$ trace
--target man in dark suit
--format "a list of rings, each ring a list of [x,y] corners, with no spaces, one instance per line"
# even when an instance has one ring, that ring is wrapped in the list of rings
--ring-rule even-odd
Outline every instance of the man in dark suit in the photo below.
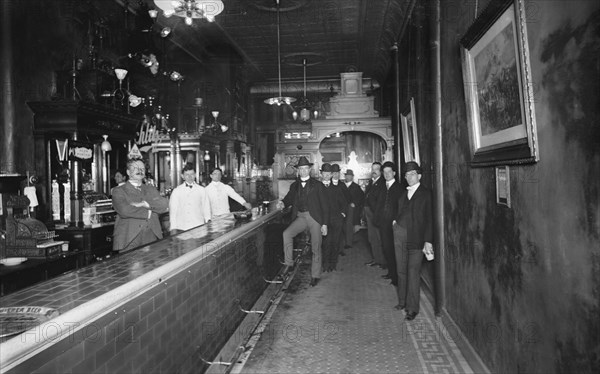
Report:
[[[398,304],[395,308],[399,310],[406,309],[406,320],[413,320],[419,312],[420,284],[420,274],[422,259],[424,253],[432,259],[433,253],[433,235],[432,198],[430,190],[420,184],[422,173],[421,167],[414,161],[405,163],[404,176],[408,184],[407,189],[402,194],[398,202],[398,212],[393,222],[393,228],[398,277],[397,293],[398,297]]]
[[[372,177],[365,189],[365,201],[364,210],[367,223],[367,230],[371,253],[370,252],[371,258],[365,265],[372,266],[378,265],[382,268],[387,268],[385,258],[383,253],[379,231],[374,224],[374,214],[378,197],[385,190],[385,181],[381,174],[381,162],[374,162],[371,167]]]
[[[168,199],[161,196],[155,187],[143,183],[146,168],[142,160],[133,159],[127,162],[127,173],[130,179],[125,183],[112,189],[112,204],[118,215],[114,226],[113,245],[113,251],[126,251],[162,238],[162,231],[158,216],[168,210]]]
[[[391,279],[392,285],[397,285],[398,279],[396,269],[396,261],[394,247],[394,242],[392,222],[397,215],[398,204],[398,200],[402,192],[402,189],[399,183],[395,178],[396,174],[396,166],[393,162],[387,161],[382,166],[383,174],[385,181],[384,191],[379,195],[376,206],[375,212],[375,225],[378,227],[382,243],[383,252],[386,262],[388,273],[382,276],[384,279]]]
[[[360,226],[360,218],[364,201],[364,192],[358,184],[354,182],[354,177],[353,170],[347,169],[345,175],[345,183],[341,184],[342,188],[346,190],[346,196],[348,200],[347,216],[345,221],[343,237],[345,241],[344,250],[352,247],[355,227]]]
[[[323,248],[323,266],[325,272],[336,270],[342,232],[343,223],[346,216],[347,202],[342,192],[341,185],[335,186],[331,183],[332,172],[333,168],[329,163],[324,163],[321,168],[321,172],[322,182],[325,187],[326,199],[329,203],[329,212],[328,235],[324,237],[322,246]]]
[[[282,201],[279,202],[278,208],[293,206],[292,215],[295,219],[283,233],[285,263],[286,267],[283,273],[289,272],[293,266],[293,238],[298,234],[308,229],[310,233],[312,254],[313,254],[311,271],[312,275],[311,286],[315,286],[320,279],[322,267],[321,248],[322,237],[327,235],[329,216],[328,202],[325,196],[325,192],[324,185],[319,181],[310,177],[310,171],[312,164],[303,156],[299,160],[296,166],[298,173],[298,178],[292,184],[288,192]]]

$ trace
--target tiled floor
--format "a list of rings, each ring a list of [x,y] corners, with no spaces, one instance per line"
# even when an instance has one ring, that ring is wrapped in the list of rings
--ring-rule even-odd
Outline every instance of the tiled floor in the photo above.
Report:
[[[404,313],[392,309],[396,302],[394,287],[380,276],[385,273],[378,268],[365,266],[366,256],[366,230],[356,234],[354,246],[345,257],[340,257],[337,271],[324,273],[317,287],[310,287],[310,259],[306,259],[301,265],[271,320],[240,372],[245,373],[473,373],[454,343],[446,340],[443,327],[433,313],[432,305],[422,292],[421,299],[421,312],[413,322],[404,321]]]

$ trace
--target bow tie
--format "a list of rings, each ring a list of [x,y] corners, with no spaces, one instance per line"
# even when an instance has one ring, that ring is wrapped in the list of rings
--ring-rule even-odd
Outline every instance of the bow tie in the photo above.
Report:
[[[193,187],[193,185],[187,184],[186,183],[186,187],[191,188]]]

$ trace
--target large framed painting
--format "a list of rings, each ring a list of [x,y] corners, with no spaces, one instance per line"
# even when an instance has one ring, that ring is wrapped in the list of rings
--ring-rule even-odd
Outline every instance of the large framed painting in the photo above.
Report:
[[[401,120],[403,143],[404,158],[405,162],[412,161],[416,161],[420,166],[419,143],[418,145],[417,125],[414,98],[411,98],[408,106],[401,115]]]
[[[537,162],[539,157],[532,85],[526,27],[524,0],[493,0],[471,26],[461,40],[462,62],[464,84],[471,149],[471,166],[475,167],[504,164],[520,164]]]

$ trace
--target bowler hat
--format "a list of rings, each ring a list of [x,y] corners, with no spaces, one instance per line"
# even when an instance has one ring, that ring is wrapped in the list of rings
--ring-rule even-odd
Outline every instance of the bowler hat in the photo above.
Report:
[[[404,173],[406,173],[413,170],[417,172],[417,174],[422,174],[422,170],[418,163],[414,161],[408,161],[410,162],[406,162],[404,166]]]
[[[313,164],[312,162],[311,164],[305,156],[301,156],[297,164],[295,165],[296,167],[305,166],[312,166]]]
[[[340,172],[340,168],[338,164],[332,164],[332,172]]]
[[[350,175],[354,176],[353,170],[349,169],[347,169],[345,173],[345,175]]]
[[[331,164],[327,163],[324,163],[321,168],[321,172],[332,172],[332,168]]]

